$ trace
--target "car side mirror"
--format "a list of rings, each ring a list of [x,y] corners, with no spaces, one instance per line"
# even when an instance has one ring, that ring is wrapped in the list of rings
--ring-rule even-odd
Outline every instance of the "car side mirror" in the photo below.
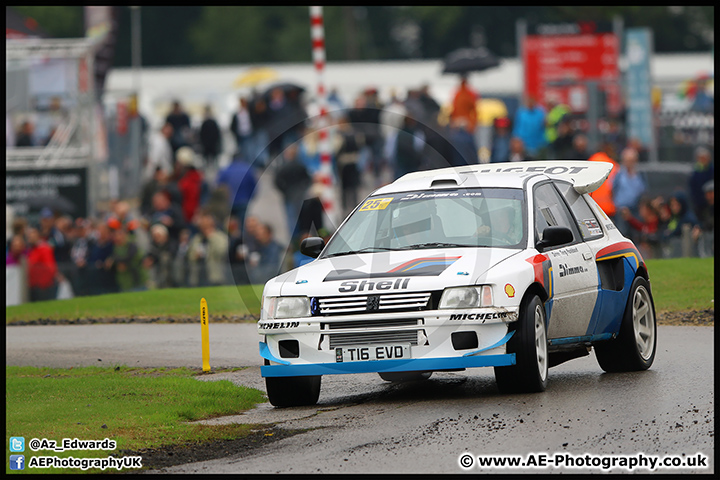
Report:
[[[325,244],[323,239],[319,237],[310,237],[305,239],[301,241],[300,249],[301,253],[312,258],[317,258],[320,254],[324,248]]]
[[[569,228],[560,226],[552,226],[544,229],[542,233],[542,240],[538,241],[536,245],[536,249],[541,252],[545,249],[551,247],[561,245],[572,242],[574,238],[572,232]]]

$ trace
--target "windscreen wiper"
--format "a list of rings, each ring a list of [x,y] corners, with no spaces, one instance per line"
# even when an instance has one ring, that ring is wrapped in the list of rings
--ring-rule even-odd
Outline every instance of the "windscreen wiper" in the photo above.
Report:
[[[372,246],[370,247],[366,247],[356,250],[340,252],[330,254],[325,256],[326,258],[346,255],[360,253],[366,253],[374,251],[394,251],[403,250],[400,248],[378,247]]]
[[[413,249],[436,248],[474,248],[478,246],[476,245],[458,244],[454,243],[434,242],[427,242],[429,243],[416,244],[407,246],[402,248],[404,250]]]

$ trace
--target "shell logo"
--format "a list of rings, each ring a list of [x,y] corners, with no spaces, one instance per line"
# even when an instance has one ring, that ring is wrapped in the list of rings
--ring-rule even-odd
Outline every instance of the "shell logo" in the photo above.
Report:
[[[514,287],[510,284],[509,283],[505,285],[505,289],[504,289],[507,296],[510,298],[514,297],[515,293],[515,291]]]

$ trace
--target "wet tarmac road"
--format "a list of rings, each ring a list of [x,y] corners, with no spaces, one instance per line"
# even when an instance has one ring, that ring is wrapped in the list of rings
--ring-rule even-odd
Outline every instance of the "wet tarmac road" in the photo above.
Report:
[[[527,461],[529,453],[553,455],[643,455],[647,456],[683,455],[681,462],[700,453],[708,457],[708,468],[659,469],[663,473],[714,473],[714,327],[658,327],[658,352],[653,367],[645,372],[606,374],[598,367],[594,354],[568,362],[550,370],[550,385],[545,393],[525,395],[502,395],[495,386],[492,369],[472,369],[464,372],[436,373],[428,380],[394,385],[383,381],[375,374],[324,377],[318,406],[276,409],[265,403],[241,415],[212,421],[275,424],[276,428],[308,430],[260,448],[219,459],[167,468],[166,473],[398,473],[527,472],[600,473],[602,468],[479,468],[477,455],[520,455]],[[133,366],[200,366],[199,325],[91,325],[87,326],[27,327],[6,327],[6,364],[61,366],[121,363]],[[243,371],[205,376],[203,380],[228,379],[236,383],[264,389],[257,352],[258,337],[252,324],[211,324],[211,364],[215,366],[250,366]],[[458,460],[465,452],[475,457],[472,468],[462,469]],[[640,467],[636,472],[650,473]]]

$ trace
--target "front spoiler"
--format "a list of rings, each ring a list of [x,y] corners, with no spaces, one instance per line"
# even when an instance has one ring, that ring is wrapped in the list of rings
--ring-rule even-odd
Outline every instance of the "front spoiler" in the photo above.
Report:
[[[453,370],[477,367],[500,366],[510,366],[516,364],[516,357],[515,353],[507,354],[463,356],[457,357],[404,359],[309,364],[292,364],[272,356],[264,343],[260,342],[261,356],[268,360],[283,363],[279,365],[266,365],[261,367],[261,377],[283,377],[367,373]]]

